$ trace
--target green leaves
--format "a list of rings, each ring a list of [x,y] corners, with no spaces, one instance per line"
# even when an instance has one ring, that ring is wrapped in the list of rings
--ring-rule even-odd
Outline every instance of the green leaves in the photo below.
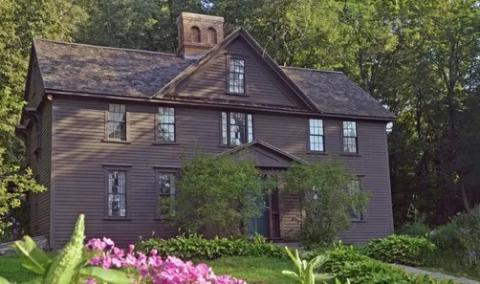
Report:
[[[319,255],[309,261],[301,259],[299,255],[298,250],[296,250],[294,255],[286,246],[285,248],[286,252],[294,264],[298,272],[288,271],[286,270],[282,271],[282,274],[301,284],[315,284],[317,280],[320,284],[333,278],[333,275],[327,274],[323,274],[315,273],[315,270],[321,267],[326,261],[327,257],[323,255]]]
[[[80,274],[85,277],[89,278],[93,278],[101,281],[101,283],[124,284],[130,284],[131,282],[126,272],[118,270],[112,270],[114,269],[107,270],[100,267],[86,267],[80,270]]]
[[[26,235],[22,241],[17,241],[14,243],[14,247],[17,252],[24,260],[22,264],[25,268],[39,275],[44,275],[48,269],[49,266],[52,261],[51,257],[50,257],[37,246],[33,239]]]

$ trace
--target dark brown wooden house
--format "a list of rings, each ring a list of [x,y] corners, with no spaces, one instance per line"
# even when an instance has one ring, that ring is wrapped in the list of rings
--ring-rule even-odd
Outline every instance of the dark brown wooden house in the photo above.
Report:
[[[381,104],[340,72],[278,66],[245,30],[239,29],[224,38],[222,17],[184,13],[178,18],[179,46],[177,54],[115,48],[42,40],[34,40],[26,86],[25,99],[28,103],[24,110],[18,132],[25,140],[29,164],[39,180],[49,188],[48,192],[31,196],[31,234],[48,236],[51,247],[57,248],[68,240],[74,222],[79,213],[86,213],[88,237],[109,236],[121,244],[133,242],[140,236],[154,235],[165,237],[175,235],[177,231],[167,220],[174,213],[175,179],[183,158],[191,157],[200,151],[214,154],[251,155],[260,169],[281,171],[298,161],[311,162],[324,159],[340,159],[359,177],[351,183],[350,190],[365,190],[371,194],[367,212],[362,217],[354,212],[352,228],[341,237],[347,242],[361,242],[390,234],[393,230],[386,125],[394,117]],[[250,232],[259,232],[272,239],[291,240],[296,238],[302,221],[298,196],[279,193],[267,197],[268,207],[263,217],[251,221]]]

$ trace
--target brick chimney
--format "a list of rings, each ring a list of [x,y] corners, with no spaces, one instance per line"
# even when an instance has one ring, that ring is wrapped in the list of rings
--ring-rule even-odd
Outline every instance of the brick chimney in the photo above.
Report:
[[[203,55],[218,43],[222,41],[224,37],[224,32],[223,27],[224,21],[223,17],[183,12],[177,19],[178,35],[178,45],[177,54],[182,57],[187,58],[197,58]]]

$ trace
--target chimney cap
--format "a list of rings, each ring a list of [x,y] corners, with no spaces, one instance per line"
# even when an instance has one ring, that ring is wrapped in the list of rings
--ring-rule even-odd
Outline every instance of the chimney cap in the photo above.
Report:
[[[181,12],[181,13],[177,18],[177,25],[181,18],[185,19],[198,20],[204,21],[219,22],[224,22],[224,18],[220,16],[208,15],[195,13],[187,12]]]

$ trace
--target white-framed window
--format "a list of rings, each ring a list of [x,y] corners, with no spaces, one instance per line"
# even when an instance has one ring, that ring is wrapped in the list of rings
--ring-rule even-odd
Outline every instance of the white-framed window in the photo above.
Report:
[[[176,137],[175,113],[175,109],[171,107],[159,107],[158,110],[157,116],[156,143],[171,143],[175,142]]]
[[[118,170],[108,169],[107,172],[107,215],[110,217],[126,217],[127,211],[127,202],[126,198],[127,194],[127,172],[124,170]]]
[[[234,57],[230,57],[228,63],[229,61],[228,76],[228,90],[227,90],[229,94],[241,95],[245,95],[245,60],[241,58]]]
[[[107,128],[106,126],[107,134],[107,140],[123,141],[127,141],[126,128],[126,110],[125,105],[121,104],[109,104],[107,115]]]
[[[358,153],[358,144],[357,127],[357,123],[354,121],[343,121],[343,151],[347,153]]]
[[[324,138],[324,131],[323,120],[321,119],[309,119],[309,150],[312,151],[323,152],[325,151]]]
[[[253,116],[250,114],[234,112],[221,112],[222,126],[222,145],[237,146],[243,144],[253,142]]]
[[[171,172],[166,172],[159,169],[156,173],[157,199],[157,203],[156,214],[157,218],[167,219],[175,216],[175,208],[176,186],[176,177],[175,173]]]
[[[360,179],[353,179],[347,182],[347,193],[351,196],[357,196],[360,194],[361,190],[361,183]],[[350,205],[350,213],[352,220],[363,220],[363,215],[361,212],[360,208],[358,208],[357,204],[353,203],[351,204]]]

